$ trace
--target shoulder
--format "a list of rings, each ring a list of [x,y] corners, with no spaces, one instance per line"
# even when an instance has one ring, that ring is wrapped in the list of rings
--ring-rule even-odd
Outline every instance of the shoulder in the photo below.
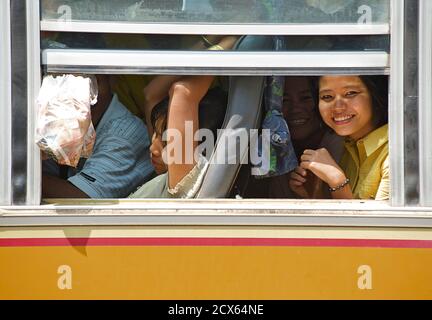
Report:
[[[382,155],[381,170],[384,172],[388,172],[389,170],[390,165],[390,161],[388,151],[388,149],[386,153]]]
[[[149,140],[147,128],[143,121],[134,115],[128,110],[114,96],[113,100],[115,99],[107,112],[109,112],[101,125],[97,130],[97,139],[112,137],[128,141],[132,144],[139,143],[149,144]]]

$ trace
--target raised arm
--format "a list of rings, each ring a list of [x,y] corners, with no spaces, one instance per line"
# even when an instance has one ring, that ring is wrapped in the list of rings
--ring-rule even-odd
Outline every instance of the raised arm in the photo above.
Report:
[[[145,116],[146,123],[150,138],[153,134],[153,128],[151,124],[151,112],[153,108],[167,96],[170,88],[174,82],[179,80],[183,76],[173,75],[160,75],[162,76],[157,76],[144,88],[145,104],[141,106],[141,110]]]
[[[198,144],[193,138],[193,135],[186,134],[186,125],[188,121],[192,126],[193,134],[199,129],[198,117],[199,103],[207,92],[215,76],[190,76],[184,78],[173,85],[170,91],[170,103],[167,128],[169,131],[167,145],[168,143],[169,157],[172,159],[179,156],[177,163],[168,163],[169,188],[174,188],[192,169],[196,163],[194,157],[194,151]],[[180,134],[181,138],[181,157],[174,152],[180,149],[172,144],[180,142],[170,135],[171,130]]]
[[[175,75],[160,75],[162,76],[157,76],[143,89],[145,98],[145,103],[141,106],[141,110],[145,117],[147,127],[149,132],[150,137],[153,133],[153,129],[151,125],[151,112],[154,107],[166,97],[173,83],[180,80],[183,76]],[[203,40],[199,41],[189,49],[196,50],[204,49],[213,50],[227,50],[233,47],[238,38],[237,36],[210,35],[206,35],[201,39],[206,39],[213,46],[207,48]]]

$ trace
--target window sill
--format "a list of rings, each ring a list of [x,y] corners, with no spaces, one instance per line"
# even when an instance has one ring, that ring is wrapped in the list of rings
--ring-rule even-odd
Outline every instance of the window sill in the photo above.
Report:
[[[432,208],[408,207],[391,207],[388,202],[374,201],[353,201],[317,200],[313,201],[295,200],[235,200],[231,199],[205,200],[134,200],[130,199],[94,200],[75,199],[71,200],[61,199],[49,199],[49,203],[38,206],[20,206],[0,207],[0,226],[66,226],[87,225],[92,226],[161,225],[242,226],[315,226],[398,227],[432,228]]]

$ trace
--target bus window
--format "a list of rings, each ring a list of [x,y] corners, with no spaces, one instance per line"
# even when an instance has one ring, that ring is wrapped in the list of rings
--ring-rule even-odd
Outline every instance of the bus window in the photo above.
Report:
[[[87,160],[80,161],[78,168],[66,168],[56,165],[53,160],[45,160],[43,164],[43,195],[47,198],[87,197],[94,198],[160,198],[179,197],[171,190],[180,189],[183,197],[193,198],[205,196],[205,198],[227,197],[332,199],[337,191],[351,188],[351,192],[340,197],[367,199],[389,199],[387,130],[388,81],[386,76],[359,76],[283,77],[284,89],[281,97],[280,116],[270,120],[288,124],[287,128],[289,152],[280,157],[277,161],[294,161],[292,166],[257,175],[251,167],[272,161],[262,157],[259,164],[253,162],[258,156],[253,154],[252,131],[259,129],[265,129],[269,111],[267,93],[276,91],[267,77],[262,78],[255,90],[243,92],[245,88],[255,85],[253,81],[231,82],[228,88],[226,78],[205,76],[152,76],[146,86],[137,89],[146,95],[143,100],[146,104],[138,104],[141,120],[131,114],[137,106],[129,95],[133,88],[129,87],[123,76],[98,76],[99,93],[98,102],[92,109],[92,118],[97,130],[94,152]],[[197,99],[197,124],[190,127],[201,131],[179,134],[181,139],[168,145],[169,138],[163,135],[173,121],[168,115],[176,113],[175,119],[181,121],[184,111],[175,112],[176,108],[181,109],[182,92],[176,95],[172,92],[179,85],[185,85],[194,93],[202,92]],[[298,169],[306,164],[304,158],[310,150],[322,152],[325,148],[328,153],[327,158],[316,160],[316,165],[329,165],[329,160],[343,177],[342,186],[310,167],[307,177]],[[190,149],[191,155],[187,157],[185,144],[199,143],[207,165],[201,164],[194,149]],[[247,124],[232,129],[229,124],[238,115],[244,117],[246,113],[253,115]],[[334,94],[334,102],[343,106],[332,106],[329,99],[320,97],[320,88]],[[348,146],[344,153],[343,138],[355,139],[355,151]],[[170,169],[179,176],[173,185],[169,186],[168,174]],[[245,130],[246,141],[242,141],[242,135],[235,134],[228,138],[233,129]],[[189,164],[189,170],[172,170],[172,163],[184,166]],[[241,154],[245,146],[250,146],[246,163]],[[223,177],[222,183],[207,177],[207,172],[210,177],[216,174]],[[162,155],[172,149],[174,162]],[[249,173],[237,175],[241,163]],[[186,142],[186,136],[199,137],[199,141]],[[116,118],[114,109],[122,110],[123,116]],[[185,154],[177,161],[178,150],[184,150]],[[360,148],[360,140],[370,149]],[[347,116],[344,112],[349,112],[350,119],[338,119]],[[119,130],[104,128],[107,124]],[[207,86],[201,87],[203,81],[209,81]],[[180,128],[187,128],[186,124],[180,123]],[[58,187],[67,181],[67,187]],[[333,108],[340,113],[335,117]],[[363,153],[363,158],[353,157]],[[235,141],[234,148],[228,141]],[[298,186],[300,179],[305,185]],[[194,160],[187,164],[187,158]],[[295,178],[294,169],[299,174]],[[253,193],[254,188],[261,193]],[[343,89],[348,86],[351,91]]]
[[[27,75],[28,83],[26,94],[21,95],[22,100],[28,101],[27,109],[20,107],[12,110],[12,119],[24,112],[28,119],[26,130],[12,129],[12,140],[21,139],[22,149],[27,151],[26,162],[12,168],[12,181],[20,181],[12,198],[21,203],[38,203],[41,181],[38,149],[32,143],[36,107],[34,102],[41,84],[40,74],[78,74],[111,75],[117,96],[130,112],[149,125],[149,113],[141,110],[146,98],[142,90],[157,76],[188,78],[193,77],[218,76],[228,95],[227,111],[223,127],[233,129],[246,125],[242,122],[246,116],[248,129],[257,129],[267,116],[261,102],[265,100],[266,80],[272,77],[321,77],[341,75],[347,77],[366,76],[383,77],[390,88],[389,121],[390,150],[399,156],[390,156],[392,198],[391,205],[403,205],[418,202],[419,194],[415,187],[421,170],[411,170],[418,161],[417,152],[401,151],[418,130],[415,126],[415,100],[404,96],[405,89],[410,89],[410,96],[416,97],[416,81],[410,81],[418,69],[415,51],[420,45],[404,31],[416,34],[417,29],[412,27],[419,18],[410,14],[410,6],[383,0],[370,1],[366,4],[360,1],[296,1],[260,0],[249,2],[246,15],[243,2],[210,1],[175,0],[138,3],[134,1],[99,1],[91,4],[85,1],[68,1],[43,0],[30,3],[27,8],[28,26],[35,26],[14,34],[24,37],[26,41],[13,42],[12,59],[24,51],[29,60],[22,72]],[[195,197],[200,198],[242,197],[243,186],[235,184],[240,180],[239,166],[233,166],[228,171],[211,167],[202,182],[202,187]],[[216,42],[222,37],[236,38],[236,47],[221,51]],[[11,12],[11,26],[20,23],[18,11],[15,6]],[[349,184],[345,181],[328,187],[339,190]],[[393,18],[396,22],[400,16],[405,16],[402,24],[390,23]],[[249,106],[256,104],[254,112],[249,112],[242,102]],[[293,125],[298,119],[290,119],[288,114],[282,115]],[[293,146],[298,154],[301,148],[296,141]],[[11,82],[16,83],[19,75],[14,73]],[[406,106],[403,113],[403,104],[410,102],[413,108]],[[27,140],[18,132],[28,132]],[[300,153],[295,161],[302,163]],[[230,105],[240,106],[230,111]],[[15,173],[24,173],[20,179]],[[404,30],[403,25],[412,26]],[[240,143],[237,147],[244,151]]]

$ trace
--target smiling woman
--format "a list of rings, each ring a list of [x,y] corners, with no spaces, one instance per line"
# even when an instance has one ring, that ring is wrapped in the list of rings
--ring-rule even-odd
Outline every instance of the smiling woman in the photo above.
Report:
[[[345,152],[339,165],[325,148],[314,150],[307,149],[302,153],[300,166],[291,175],[290,186],[293,191],[300,195],[308,194],[304,188],[307,181],[307,171],[311,172],[317,177],[328,185],[333,199],[368,199],[385,200],[389,199],[389,175],[387,105],[386,99],[387,95],[386,79],[382,77],[336,76],[325,76],[320,78],[319,85],[319,110],[324,122],[340,136],[345,137]]]
[[[296,77],[285,77],[285,84],[282,111],[285,119],[288,125],[294,149],[299,162],[301,156],[306,149],[313,149],[326,148],[335,160],[339,161],[342,155],[343,147],[343,139],[332,131],[326,126],[322,120],[319,112],[317,94],[314,94],[315,82],[315,77],[294,76]],[[270,182],[269,191],[270,198],[295,198],[296,196],[290,188],[289,184],[290,178],[290,173],[285,175],[272,178]],[[328,198],[329,196],[325,188],[316,179],[313,174],[308,173],[308,181],[304,188],[308,190],[308,194],[297,194],[302,198]]]
[[[319,105],[321,115],[326,124],[334,130],[339,136],[347,136],[355,140],[359,140],[378,127],[386,118],[383,113],[384,109],[381,102],[372,100],[376,96],[374,83],[370,76],[363,79],[360,77],[327,77],[320,78],[320,93],[319,91],[320,101]]]

